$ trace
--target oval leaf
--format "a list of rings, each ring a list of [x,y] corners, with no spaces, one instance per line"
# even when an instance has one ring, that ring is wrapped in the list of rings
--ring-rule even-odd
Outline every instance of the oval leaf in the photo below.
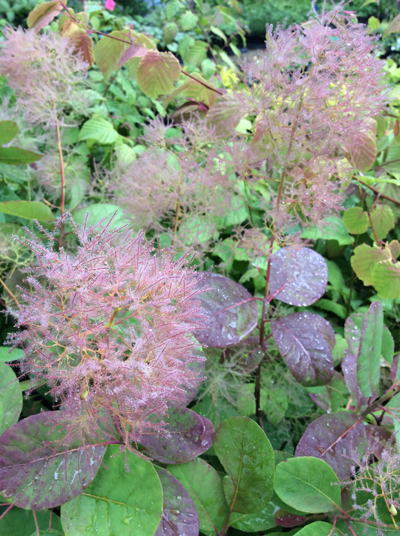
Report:
[[[43,155],[15,147],[0,147],[0,163],[10,165],[25,165],[30,164],[37,161],[41,159]]]
[[[275,463],[273,449],[267,437],[261,428],[253,421],[246,417],[232,417],[222,422],[216,431],[213,446],[218,457],[228,475],[223,480],[225,494],[227,501],[235,511],[247,514],[256,513],[260,510],[260,506],[268,504],[271,500],[273,493],[273,480]]]
[[[389,205],[381,205],[372,210],[371,215],[371,222],[377,238],[381,240],[385,238],[388,233],[395,225],[393,212]]]
[[[156,435],[143,435],[139,441],[146,449],[146,454],[163,463],[184,463],[193,459],[209,449],[212,443],[214,431],[212,423],[207,419],[187,408],[175,408],[170,411],[167,419],[168,425],[168,436]]]
[[[303,528],[298,532],[297,531],[297,536],[332,536],[334,528],[331,524],[321,521],[317,521],[310,524]]]
[[[79,31],[73,33],[70,37],[70,41],[73,43],[74,49],[90,67],[94,64],[95,58],[94,47],[92,37],[84,31]]]
[[[290,506],[300,511],[310,513],[323,513],[332,511],[337,509],[337,506],[341,504],[341,492],[338,478],[330,466],[322,460],[311,457],[305,457],[301,458],[292,458],[278,464],[276,468],[274,487],[277,494],[281,499]]]
[[[297,250],[289,248],[282,248],[272,256],[271,261],[270,286],[270,294],[275,298],[285,303],[298,306],[307,306],[312,304],[322,297],[325,291],[328,280],[328,272],[325,260],[322,256],[314,251],[307,248],[301,248]]]
[[[266,531],[275,527],[276,527],[275,516],[273,515],[277,512],[277,507],[273,503],[269,503],[263,510],[253,514],[244,514],[233,512],[232,513],[229,520],[229,526],[230,526],[244,532],[255,532]]]
[[[94,49],[95,60],[97,65],[103,74],[105,80],[108,80],[113,72],[118,68],[118,64],[124,51],[130,46],[129,39],[130,32],[129,29],[126,33],[119,31],[114,31],[110,33],[111,38],[105,37],[98,41],[95,46]]]
[[[322,459],[332,467],[339,479],[343,481],[351,475],[351,467],[355,465],[358,459],[361,459],[364,454],[367,444],[367,438],[364,425],[353,415],[347,413],[339,412],[332,414],[327,414],[320,417],[311,423],[306,430],[300,440],[296,449],[296,457],[303,456],[312,456]]]
[[[170,473],[166,470],[160,467],[155,466],[156,471],[162,484],[163,496],[163,508],[162,519],[154,536],[174,536],[182,534],[186,536],[198,536],[199,532],[199,522],[196,508],[189,494],[182,484]]]
[[[374,266],[372,274],[372,284],[378,293],[379,297],[386,299],[400,299],[400,262],[393,262],[389,259]]]
[[[137,81],[140,88],[147,95],[152,98],[156,98],[160,95],[169,93],[175,89],[174,83],[180,78],[181,72],[180,64],[176,57],[170,53],[161,53],[156,50],[150,50],[141,60],[137,72]]]
[[[205,329],[197,330],[195,336],[201,344],[213,347],[225,347],[229,345],[237,344],[257,326],[257,309],[256,300],[252,301],[252,295],[241,285],[224,276],[212,273],[200,283],[201,287],[212,288],[207,292],[202,293],[197,297],[201,303],[208,320],[202,321],[205,325]]]
[[[102,144],[111,144],[115,142],[119,138],[119,134],[114,128],[111,122],[101,117],[95,117],[95,118],[88,120],[83,126],[79,134],[79,140],[94,140]]]
[[[16,123],[12,121],[0,121],[0,145],[3,145],[8,143],[11,141],[17,136],[18,132],[18,127]]]
[[[372,303],[368,311],[365,315],[362,323],[360,343],[359,351],[357,357],[357,379],[362,394],[366,397],[372,396],[378,387],[380,376],[380,362],[383,332],[383,308],[381,302],[377,301]]]
[[[196,458],[190,462],[180,465],[168,466],[168,470],[180,481],[189,493],[195,505],[198,514],[200,530],[206,533],[210,532],[221,531],[224,525],[228,512],[228,506],[225,499],[221,478],[213,467],[200,458]]]
[[[162,486],[155,469],[151,463],[136,455],[126,450],[126,460],[118,445],[110,445],[107,450],[104,460],[104,464],[100,469],[95,480],[81,495],[64,505],[61,510],[62,523],[66,536],[92,536],[97,533],[100,526],[102,536],[153,536],[160,522],[163,508]]]
[[[343,215],[343,221],[348,231],[353,234],[363,234],[368,230],[369,226],[369,221],[368,214],[360,207],[354,207],[345,211]]]
[[[37,536],[34,517],[32,511],[18,508],[14,506],[0,521],[0,534],[6,536],[30,536],[33,534]],[[50,511],[39,511],[35,512],[40,531],[40,536],[42,536],[49,527],[50,517]],[[63,535],[60,517],[53,512],[52,514],[51,523],[53,530],[57,530]],[[7,507],[0,507],[0,517],[4,512]]]
[[[333,331],[329,323],[323,318],[311,313],[301,312],[292,314],[271,323],[273,335],[277,346],[293,376],[301,383],[306,386],[322,385],[328,383],[333,376],[334,368],[331,343]]]
[[[372,277],[374,268],[380,262],[391,259],[391,253],[389,248],[385,248],[383,249],[375,245],[371,247],[366,244],[362,244],[354,249],[354,253],[351,259],[351,265],[358,278],[363,281],[364,285],[368,286],[373,284],[373,280]]]
[[[2,417],[0,420],[0,436],[11,426],[17,423],[19,417],[22,409],[22,394],[19,382],[11,367],[0,361],[0,406],[2,406]]]
[[[58,0],[53,0],[37,5],[29,14],[27,20],[27,24],[28,28],[34,28],[37,32],[39,31],[53,20],[61,11],[63,9],[62,6]]]
[[[54,218],[49,207],[43,203],[34,201],[8,201],[0,203],[0,212],[6,214],[32,220],[34,219],[40,221],[53,221]]]
[[[51,508],[61,505],[80,494],[83,490],[95,477],[105,451],[105,447],[99,446],[90,446],[92,441],[88,437],[85,444],[75,441],[67,445],[60,442],[65,435],[57,429],[65,423],[60,412],[44,412],[24,419],[7,430],[0,438],[0,488],[5,496],[18,506],[37,510]]]

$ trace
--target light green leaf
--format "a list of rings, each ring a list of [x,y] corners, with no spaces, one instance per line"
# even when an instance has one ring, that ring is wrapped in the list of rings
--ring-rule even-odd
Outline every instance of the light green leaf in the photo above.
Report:
[[[178,31],[178,27],[176,23],[174,22],[168,22],[164,25],[163,32],[164,40],[166,44],[169,44],[173,42]]]
[[[103,74],[105,80],[108,80],[113,72],[117,69],[119,61],[123,53],[129,46],[129,40],[126,34],[130,33],[129,29],[127,32],[114,31],[109,34],[112,36],[127,42],[125,43],[119,40],[106,37],[104,37],[96,43],[94,48],[95,62]]]
[[[303,528],[298,532],[297,531],[297,536],[331,536],[333,528],[333,525],[322,521],[318,521],[310,524]]]
[[[360,207],[354,207],[345,211],[343,215],[343,220],[344,224],[349,232],[353,234],[363,234],[368,230],[369,226],[369,221],[368,214]]]
[[[347,318],[347,308],[342,305],[327,299],[321,299],[313,305],[322,309],[333,313],[340,317],[340,318],[345,319]]]
[[[312,457],[297,457],[289,459],[284,462],[279,463],[276,469],[274,485],[276,492],[280,499],[292,507],[303,512],[310,513],[322,513],[334,511],[341,503],[341,491],[338,478],[333,470],[327,463],[320,459]]]
[[[225,495],[229,504],[233,504],[233,511],[247,514],[258,512],[261,505],[270,503],[273,492],[273,480],[275,463],[273,449],[267,437],[261,428],[252,420],[246,417],[233,417],[222,422],[216,431],[214,437],[213,447],[228,476],[224,477],[223,482]]]
[[[125,218],[123,210],[119,206],[111,204],[103,204],[101,203],[88,206],[81,209],[74,213],[74,220],[78,223],[83,224],[87,213],[89,216],[89,225],[93,226],[97,225],[100,221],[104,220],[102,224],[103,228],[113,216],[113,219],[108,228],[110,230],[115,230],[129,223],[129,221]]]
[[[379,384],[380,374],[380,361],[382,344],[383,326],[383,309],[382,305],[379,301],[375,301],[371,305],[368,311],[365,315],[362,323],[360,345],[357,357],[357,378],[359,387],[363,396],[368,397],[372,396]]]
[[[104,118],[100,117],[95,117],[85,122],[79,134],[79,140],[92,140],[96,141],[101,144],[111,144],[117,141],[119,137],[118,132],[114,128],[111,122]]]
[[[221,531],[227,517],[228,511],[228,506],[225,499],[221,478],[213,467],[200,458],[196,458],[190,462],[178,465],[171,465],[167,466],[168,471],[182,483],[189,493],[195,505],[199,518],[201,532],[215,532],[215,528],[219,531]]]
[[[336,240],[340,246],[344,246],[353,243],[355,239],[348,232],[342,220],[342,219],[332,216],[329,217],[325,218],[324,222],[327,224],[322,229],[322,230],[318,227],[316,227],[303,231],[302,238],[314,240],[322,239],[327,240]]]
[[[152,98],[156,98],[160,95],[169,93],[175,89],[174,83],[178,80],[181,74],[181,69],[180,64],[176,57],[170,53],[161,53],[156,50],[150,50],[141,60],[137,72],[137,81],[140,88],[146,95]]]
[[[5,362],[3,363],[15,361],[23,358],[25,354],[24,353],[22,349],[18,348],[14,348],[10,354],[10,348],[8,347],[1,346],[0,349],[0,362]]]
[[[384,360],[391,365],[393,363],[394,353],[394,340],[388,328],[384,326],[382,338],[381,354]]]
[[[16,123],[12,121],[0,121],[0,145],[3,145],[8,143],[11,141],[17,136],[18,132],[18,127]]]
[[[30,536],[33,534],[37,536],[34,517],[31,510],[22,509],[15,506],[0,520],[0,534],[6,536]],[[35,511],[40,531],[40,536],[42,536],[49,527],[50,510]],[[53,512],[52,515],[52,528],[63,535],[60,517]],[[0,515],[4,513],[5,507],[0,507]]]
[[[54,218],[49,207],[43,203],[34,201],[8,201],[0,203],[0,212],[6,214],[23,218],[30,220],[35,219],[39,221],[53,221]]]
[[[28,28],[34,28],[37,33],[39,31],[48,24],[61,12],[62,8],[61,3],[57,0],[52,0],[35,6],[35,7],[29,14],[27,20],[27,24]]]
[[[396,299],[400,298],[400,262],[392,262],[391,260],[387,260],[376,265],[373,270],[372,275],[372,283],[380,298],[391,299]]]
[[[198,18],[196,14],[189,10],[187,10],[180,18],[179,22],[183,31],[189,31],[193,29],[197,26],[198,22]]]
[[[15,147],[0,147],[0,163],[10,165],[25,165],[30,164],[39,160],[42,158],[42,155],[29,151]]]
[[[163,499],[161,483],[152,464],[127,450],[125,454],[119,452],[119,445],[110,445],[95,479],[85,491],[76,498],[62,506],[61,511],[62,523],[66,536],[92,536],[101,532],[101,536],[154,536],[162,515],[163,507]],[[126,462],[129,467],[129,474],[126,470]]]
[[[383,249],[375,245],[371,247],[366,244],[362,244],[354,249],[354,253],[350,261],[353,269],[359,279],[363,281],[364,285],[368,286],[373,284],[372,276],[375,267],[380,263],[391,258],[391,253],[389,248],[385,248]]]
[[[200,66],[203,61],[207,58],[207,54],[208,46],[204,41],[195,41],[193,45],[188,49],[185,60],[188,64],[196,66]]]
[[[218,36],[219,37],[227,44],[227,38],[224,32],[219,28],[215,26],[211,25],[210,28],[211,32]]]
[[[17,423],[22,409],[22,394],[16,374],[14,372],[9,365],[0,362],[0,402],[3,408],[3,413],[2,420],[0,423],[0,435],[4,433],[9,427]]]
[[[388,233],[395,225],[393,212],[389,205],[382,205],[375,208],[370,214],[373,228],[379,240],[384,239]]]

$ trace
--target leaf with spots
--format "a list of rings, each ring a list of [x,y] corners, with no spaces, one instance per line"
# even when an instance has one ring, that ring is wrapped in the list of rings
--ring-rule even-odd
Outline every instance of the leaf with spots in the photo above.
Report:
[[[201,344],[216,348],[237,344],[257,326],[257,305],[251,294],[241,285],[222,275],[212,273],[200,283],[201,287],[211,288],[210,290],[199,295],[198,298],[203,308],[203,312],[207,317],[203,323],[206,329],[200,329],[195,332],[195,336]]]
[[[62,443],[65,433],[59,428],[64,428],[66,423],[61,412],[44,412],[24,419],[7,430],[0,438],[0,488],[3,494],[14,504],[22,508],[29,508],[38,510],[56,507],[70,500],[80,494],[96,475],[106,448],[99,446],[91,446],[95,441],[87,437],[84,444],[78,440],[68,444]],[[100,440],[97,436],[96,443]]]
[[[161,482],[163,491],[163,512],[161,521],[154,536],[174,536],[183,534],[186,536],[198,536],[199,532],[199,521],[195,505],[189,494],[182,484],[170,473],[167,470],[157,466],[154,466]]]
[[[351,476],[351,468],[355,463],[353,458],[361,459],[365,452],[367,444],[367,438],[364,424],[358,421],[357,417],[348,413],[339,412],[335,413],[323,415],[311,423],[307,428],[299,442],[296,449],[296,457],[312,456],[323,460],[332,467],[338,477],[342,481]]]
[[[143,435],[139,440],[146,450],[146,454],[160,462],[169,464],[176,463],[185,463],[195,458],[209,449],[212,443],[214,431],[212,423],[207,419],[187,408],[173,408],[166,419],[168,423],[168,435]]]
[[[80,495],[73,500],[62,506],[61,513],[62,523],[66,536],[92,536],[101,532],[101,536],[154,536],[161,519],[163,508],[163,499],[161,482],[153,465],[148,461],[128,451],[121,453],[118,445],[110,445],[104,457],[104,462],[92,484]]]
[[[252,420],[246,417],[232,417],[222,422],[216,431],[213,444],[214,450],[228,475],[224,477],[223,482],[224,490],[227,501],[231,506],[233,511],[246,514],[257,513],[260,509],[260,505],[268,504],[271,500],[273,492],[273,481],[275,465],[273,449],[267,437],[261,428]]]
[[[270,286],[270,295],[275,298],[287,304],[298,306],[307,306],[313,304],[323,296],[328,282],[328,269],[324,258],[316,252],[307,248],[301,248],[297,250],[289,248],[282,248],[272,256],[271,261]]]
[[[324,385],[332,379],[334,370],[332,351],[335,344],[335,339],[333,329],[325,319],[313,313],[301,312],[290,314],[271,323],[274,340],[290,371],[299,382],[305,386]]]

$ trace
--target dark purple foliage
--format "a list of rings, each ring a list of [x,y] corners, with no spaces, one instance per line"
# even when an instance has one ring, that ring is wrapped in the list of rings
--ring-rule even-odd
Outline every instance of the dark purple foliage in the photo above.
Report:
[[[289,369],[296,379],[305,386],[323,385],[329,382],[333,375],[333,365],[332,348],[335,340],[332,328],[326,320],[315,314],[304,312],[290,314],[272,323],[272,330],[275,342]]]
[[[296,457],[309,456],[320,458],[330,465],[337,475],[339,479],[343,481],[351,475],[351,467],[357,465],[357,461],[361,459],[365,452],[367,444],[367,437],[364,425],[353,415],[346,413],[338,412],[338,413],[323,415],[309,425],[298,444],[295,453]]]
[[[161,521],[154,536],[175,536],[179,535],[192,536],[198,536],[199,532],[199,521],[196,508],[189,494],[181,483],[165,469],[155,466],[156,470],[161,482],[163,490],[163,512]]]
[[[393,436],[391,432],[386,428],[381,426],[373,425],[366,425],[365,427],[367,438],[367,452],[374,455],[378,459],[382,459],[382,454],[387,445],[390,441]]]
[[[79,495],[92,482],[99,468],[106,449],[104,446],[90,446],[95,443],[94,439],[86,438],[84,444],[79,441],[72,442],[68,445],[61,441],[65,435],[57,429],[65,424],[61,412],[44,412],[24,419],[7,430],[0,438],[0,491],[14,504],[22,508],[30,508],[34,510],[53,508],[67,502]]]
[[[297,306],[307,306],[312,304],[322,297],[325,291],[328,280],[328,274],[326,262],[322,256],[314,251],[307,248],[294,249],[286,248],[282,248],[272,256],[271,262],[270,283],[270,294],[275,298],[285,303]]]
[[[163,436],[158,434],[152,435],[143,435],[139,441],[146,449],[146,454],[163,463],[171,464],[188,462],[209,449],[212,444],[214,431],[212,423],[206,418],[199,415],[193,411],[187,408],[175,408],[170,411],[168,419],[168,436]]]
[[[195,335],[201,344],[213,347],[224,347],[238,343],[256,327],[257,321],[257,307],[256,302],[250,293],[241,285],[224,276],[217,274],[211,273],[208,277],[201,282],[200,288],[210,288],[210,291],[199,294],[198,299],[201,303],[207,320],[203,322],[207,328],[195,331]]]

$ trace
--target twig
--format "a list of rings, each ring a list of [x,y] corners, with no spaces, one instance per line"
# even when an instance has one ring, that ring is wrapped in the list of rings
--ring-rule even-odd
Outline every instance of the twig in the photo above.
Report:
[[[18,306],[20,305],[19,302],[15,296],[8,287],[2,279],[0,277],[0,282]]]
[[[400,206],[400,201],[397,200],[380,192],[379,190],[367,184],[360,179],[356,177],[355,178],[356,180],[363,185],[368,188],[372,191],[380,195],[380,197],[385,199],[399,206]]]

